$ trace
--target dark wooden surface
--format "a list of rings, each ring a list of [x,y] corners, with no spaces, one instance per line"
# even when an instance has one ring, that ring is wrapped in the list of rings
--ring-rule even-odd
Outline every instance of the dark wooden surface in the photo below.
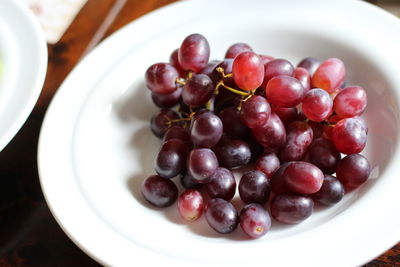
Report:
[[[63,37],[57,44],[49,46],[49,59],[48,72],[43,91],[33,112],[18,134],[0,154],[0,266],[98,266],[98,264],[81,251],[63,232],[52,216],[44,200],[40,187],[36,159],[38,138],[43,116],[50,101],[62,81],[90,47],[131,21],[157,8],[175,1],[171,0],[128,0],[109,25],[104,25],[104,19],[113,7],[124,2],[123,0],[89,0],[78,15]],[[370,267],[385,266],[400,266],[400,243],[379,257],[364,266]],[[388,1],[390,5],[385,6],[385,1],[372,1],[395,12],[399,11],[400,1]],[[105,31],[99,31],[99,27]]]

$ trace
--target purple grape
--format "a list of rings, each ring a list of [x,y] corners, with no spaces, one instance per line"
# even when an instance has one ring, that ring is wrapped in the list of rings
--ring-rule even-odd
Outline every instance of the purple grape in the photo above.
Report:
[[[234,206],[229,202],[223,199],[219,198],[213,198],[208,204],[206,208],[205,215],[207,221],[210,226],[214,230],[219,233],[226,234],[233,232],[236,228],[238,224],[238,213]]]
[[[306,69],[300,67],[296,67],[298,68],[295,68],[293,75],[294,78],[298,79],[303,86],[306,94],[311,88],[311,77],[309,73]]]
[[[272,200],[271,205],[271,214],[273,218],[280,222],[288,224],[296,224],[301,222],[311,216],[313,209],[314,204],[312,199],[309,197],[293,194],[280,194],[275,196]]]
[[[277,107],[273,107],[273,111],[281,120],[284,125],[287,126],[294,121],[298,120],[298,111],[296,107],[289,108]]]
[[[180,77],[184,78],[185,76],[185,72],[182,67],[181,67],[179,63],[178,56],[179,48],[178,48],[174,50],[170,56],[169,62],[172,66],[176,67],[175,68],[178,72]]]
[[[312,194],[318,192],[322,186],[324,175],[320,169],[314,165],[310,163],[302,161],[292,161],[286,168],[283,174],[287,187],[293,192],[301,194]]]
[[[166,109],[164,109],[160,111],[153,115],[150,122],[150,126],[151,130],[156,137],[162,138],[167,130],[171,127],[171,124],[169,124],[169,121],[179,119],[180,117],[178,113],[172,110]]]
[[[266,149],[272,151],[278,151],[285,144],[286,140],[286,132],[285,128],[283,124],[277,115],[272,112],[270,116],[265,124],[259,127],[252,128],[253,137],[254,136],[258,143]]]
[[[191,144],[190,135],[187,129],[186,129],[181,126],[177,125],[169,128],[165,133],[163,137],[163,142],[165,142],[169,140],[174,138],[178,139],[187,144]]]
[[[224,109],[218,114],[218,115],[222,122],[223,126],[223,132],[227,134],[234,137],[242,137],[249,133],[249,128],[247,127],[241,122],[240,117],[240,111],[237,109],[233,107],[229,107]]]
[[[317,69],[321,63],[319,60],[311,57],[307,57],[308,58],[304,58],[302,61],[301,60],[297,66],[303,68],[307,70],[311,76],[312,76]]]
[[[195,72],[199,72],[206,67],[209,59],[210,53],[210,49],[209,44],[207,40],[203,35],[199,34],[191,34],[185,38],[180,47],[178,53],[178,58],[180,66],[185,70],[189,70]]]
[[[240,180],[239,185],[239,193],[240,197],[244,203],[258,203],[263,204],[267,202],[271,191],[269,181],[267,177],[263,172],[256,170],[252,170],[244,173]]]
[[[225,55],[225,58],[233,59],[238,55],[243,52],[249,51],[251,52],[253,51],[251,47],[247,44],[243,43],[236,43],[229,47]]]
[[[300,121],[295,121],[290,124],[287,130],[287,137],[286,142],[279,154],[281,160],[285,162],[292,161],[300,160],[304,157],[307,152],[310,145],[313,139],[313,132],[311,127],[307,123]]]
[[[330,206],[335,204],[337,203],[343,198],[344,194],[344,188],[342,184],[339,180],[334,177],[330,175],[325,175],[323,183],[321,189],[316,193],[310,196],[314,199],[313,200],[324,205]]]
[[[337,165],[341,158],[341,154],[330,140],[323,138],[316,138],[312,143],[309,149],[309,158],[311,163],[318,167],[326,174],[331,174],[335,172]]]
[[[192,176],[187,173],[180,175],[180,182],[183,187],[187,189],[197,189],[201,188],[203,184],[199,183],[194,180]]]
[[[166,108],[164,109],[170,108],[176,106],[179,102],[182,92],[182,87],[178,87],[175,91],[169,94],[160,94],[153,92],[151,93],[151,97],[154,104],[157,106],[161,108]]]
[[[264,152],[264,148],[258,143],[252,134],[250,134],[248,135],[243,137],[243,140],[247,143],[249,147],[251,152],[251,156],[250,163],[254,163]]]
[[[171,64],[165,63],[158,63],[154,64],[148,68],[145,75],[146,85],[151,91],[160,94],[169,94],[175,91],[177,87],[175,82],[179,75],[177,71]]]
[[[190,133],[192,142],[197,146],[206,147],[210,148],[217,144],[221,137],[223,132],[223,126],[221,121],[219,117],[210,112],[206,112],[199,115],[194,118]]]
[[[269,213],[259,204],[255,203],[251,203],[244,206],[240,213],[239,219],[240,225],[242,229],[246,234],[252,238],[258,238],[266,234],[270,230],[271,226],[271,219]]]
[[[171,180],[163,178],[157,175],[152,175],[143,181],[141,188],[141,192],[145,199],[151,204],[155,206],[160,208],[167,207],[173,204],[176,200],[178,196],[178,190],[175,184]]]
[[[318,88],[314,88],[307,92],[304,97],[302,103],[302,110],[305,116],[310,120],[316,122],[320,122],[326,120],[332,113],[333,101],[329,94],[324,90]]]
[[[281,75],[293,76],[294,70],[294,68],[292,64],[288,61],[284,59],[274,59],[265,64],[264,73],[264,79],[262,87],[265,88],[266,85],[271,78]]]
[[[213,94],[214,90],[214,85],[211,79],[207,75],[203,74],[194,74],[190,79],[186,81],[186,83],[183,88],[182,97],[183,102],[190,107],[195,108],[203,106],[206,102],[210,100]]]
[[[224,74],[231,74],[232,72],[233,59],[229,58],[227,58],[217,64],[212,72],[210,76],[215,85],[216,84],[223,79],[222,73],[221,73],[216,69],[220,67],[221,68],[224,70]],[[224,83],[229,86],[235,86],[232,77],[230,77],[224,79]],[[222,87],[220,90],[224,90]]]
[[[189,155],[187,163],[188,174],[192,177],[195,182],[200,183],[208,183],[211,179],[212,174],[215,172],[218,167],[218,161],[213,151],[207,148],[198,148],[192,150]]]
[[[215,60],[213,60],[209,62],[204,69],[201,70],[200,74],[204,74],[210,77],[211,79],[211,75],[219,63],[221,61]]]
[[[346,154],[353,154],[360,153],[364,148],[366,144],[367,140],[367,136],[368,130],[364,120],[359,117],[355,117],[351,118],[346,118],[341,120],[333,127],[332,134],[332,140],[335,146],[341,153]]]
[[[265,124],[270,116],[271,112],[270,106],[268,102],[264,97],[255,95],[246,101],[242,106],[240,116],[242,123],[246,125],[250,128],[259,127]]]
[[[269,152],[267,152],[260,156],[256,163],[256,169],[263,172],[267,177],[272,177],[274,173],[278,170],[280,166],[280,162],[278,157],[277,157],[275,153]]]
[[[347,156],[340,160],[336,168],[337,179],[342,182],[342,183],[346,189],[351,190],[357,188],[367,180],[369,176],[371,171],[371,167],[369,161],[363,156],[359,154],[352,154]]]
[[[216,169],[216,170],[211,177],[211,181],[205,185],[205,190],[211,198],[220,198],[224,199],[228,201],[232,199],[235,194],[236,188],[236,181],[232,172],[225,168],[219,168]]]
[[[213,150],[217,157],[220,165],[226,168],[231,169],[243,166],[249,163],[251,159],[251,152],[250,148],[247,143],[239,139],[231,138],[225,135],[220,141],[213,149]]]
[[[279,168],[274,174],[270,182],[271,187],[271,191],[275,193],[276,194],[280,194],[290,192],[290,190],[287,185],[285,180],[284,171],[285,171],[287,167],[291,162],[286,162],[288,163],[283,163]]]
[[[186,144],[180,140],[174,138],[169,140],[168,140],[162,145],[160,150],[156,158],[155,163],[155,170],[160,177],[167,178],[171,178],[176,176],[181,173],[185,169],[185,165],[188,153],[188,148]]]

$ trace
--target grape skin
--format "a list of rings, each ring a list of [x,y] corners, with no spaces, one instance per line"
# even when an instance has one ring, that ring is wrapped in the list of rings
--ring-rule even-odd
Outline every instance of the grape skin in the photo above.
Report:
[[[281,75],[271,78],[266,86],[266,96],[269,102],[279,107],[283,107],[287,108],[294,107],[299,104],[300,104],[303,98],[305,90],[300,82],[295,78],[285,75]]]
[[[196,73],[200,71],[205,68],[209,60],[210,53],[210,49],[209,44],[207,40],[203,35],[199,34],[191,34],[185,38],[180,47],[178,53],[178,60],[180,65],[183,69],[188,71],[192,71]]]
[[[303,158],[307,152],[309,147],[312,142],[313,138],[313,131],[311,127],[306,123],[302,121],[295,121],[288,125],[286,142],[279,154],[281,161],[285,162],[299,160],[303,159]]]
[[[144,198],[151,204],[157,207],[162,208],[170,206],[175,202],[178,196],[178,190],[175,184],[171,180],[163,178],[157,175],[153,175],[146,178],[143,182],[141,186],[141,192]]]
[[[226,234],[233,232],[236,228],[238,224],[238,213],[234,206],[229,202],[223,199],[219,198],[215,198],[210,200],[206,208],[205,214],[206,220],[212,229],[219,233]]]

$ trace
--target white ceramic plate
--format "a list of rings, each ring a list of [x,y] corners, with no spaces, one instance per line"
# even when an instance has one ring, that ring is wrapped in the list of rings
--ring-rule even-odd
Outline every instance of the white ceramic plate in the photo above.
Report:
[[[10,0],[0,0],[0,7],[0,91],[0,151],[4,148],[20,129],[32,110],[38,98],[42,88],[46,73],[47,65],[47,50],[46,43],[39,24],[29,10],[16,1]]]
[[[361,1],[231,1],[198,0],[179,2],[156,11],[130,24],[106,40],[77,66],[62,85],[48,110],[41,133],[39,147],[39,169],[43,191],[54,216],[71,239],[87,253],[101,263],[116,266],[148,265],[173,266],[249,266],[253,264],[269,266],[357,266],[374,258],[399,241],[400,231],[398,161],[400,72],[400,23],[394,16]],[[247,42],[259,53],[288,58],[296,64],[303,56],[314,56],[320,58],[341,57],[347,65],[349,83],[362,85],[368,91],[369,105],[365,117],[369,126],[369,141],[365,153],[374,167],[371,179],[358,190],[350,194],[339,204],[329,209],[317,210],[309,219],[298,225],[283,226],[276,223],[266,236],[257,240],[245,240],[240,229],[227,236],[214,233],[203,220],[187,225],[183,224],[176,211],[176,206],[161,210],[150,208],[140,195],[139,185],[148,175],[153,174],[153,160],[160,143],[149,131],[149,119],[156,110],[144,85],[144,72],[150,64],[168,60],[171,51],[179,46],[184,37],[197,31],[208,37],[212,50],[212,58],[222,58],[227,47],[234,42]]]

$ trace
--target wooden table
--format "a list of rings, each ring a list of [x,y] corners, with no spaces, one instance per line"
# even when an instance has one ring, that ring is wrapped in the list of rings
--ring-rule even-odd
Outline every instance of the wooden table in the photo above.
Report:
[[[98,264],[81,251],[64,233],[54,219],[47,206],[40,189],[36,158],[38,139],[41,124],[48,104],[62,81],[84,54],[100,41],[131,21],[159,7],[166,5],[175,0],[90,0],[83,8],[63,37],[57,44],[49,46],[49,62],[47,76],[42,94],[33,112],[17,135],[5,149],[0,154],[0,266],[97,266]],[[400,243],[376,259],[365,265],[369,267],[378,266],[400,266]],[[390,1],[372,1],[389,9],[395,13],[400,11],[400,0]]]

